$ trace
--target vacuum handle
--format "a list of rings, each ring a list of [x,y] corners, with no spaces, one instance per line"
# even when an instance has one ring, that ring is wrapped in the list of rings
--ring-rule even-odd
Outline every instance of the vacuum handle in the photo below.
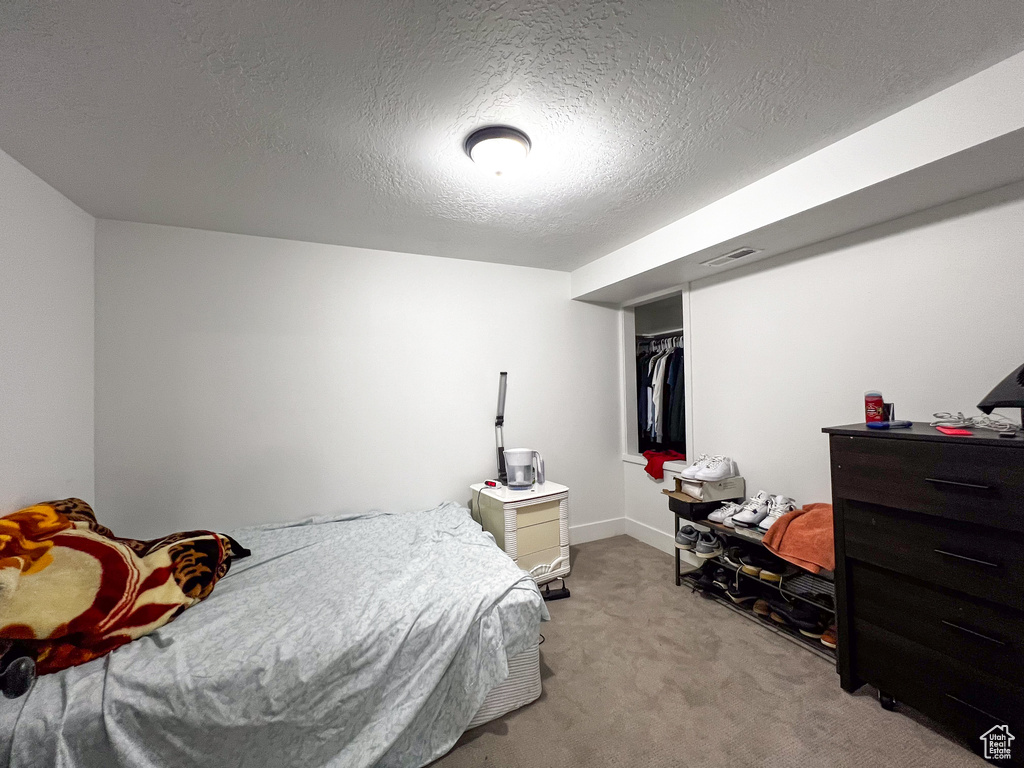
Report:
[[[545,466],[543,458],[538,451],[534,451],[534,456],[536,467],[536,482],[540,484],[545,484]]]

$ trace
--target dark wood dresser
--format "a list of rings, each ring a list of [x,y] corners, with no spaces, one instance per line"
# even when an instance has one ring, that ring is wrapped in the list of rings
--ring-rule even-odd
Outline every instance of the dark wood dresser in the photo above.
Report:
[[[900,700],[949,727],[982,755],[984,734],[998,727],[1013,734],[1012,759],[998,764],[1024,765],[1024,438],[1005,439],[976,429],[973,437],[946,437],[924,423],[906,430],[871,430],[861,424],[823,429],[829,434],[835,535],[839,673],[843,689],[852,692],[866,682],[878,688],[883,707]]]

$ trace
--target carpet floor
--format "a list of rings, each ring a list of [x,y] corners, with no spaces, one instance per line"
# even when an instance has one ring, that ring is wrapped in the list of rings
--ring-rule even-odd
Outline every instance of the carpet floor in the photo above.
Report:
[[[851,695],[842,691],[833,665],[685,587],[674,587],[672,557],[625,535],[573,547],[571,598],[549,603],[552,621],[541,626],[543,694],[535,703],[470,731],[432,768],[534,768],[538,766],[665,767],[763,766],[769,768],[890,768],[986,766],[983,760],[926,725],[921,716],[882,710],[869,687]]]

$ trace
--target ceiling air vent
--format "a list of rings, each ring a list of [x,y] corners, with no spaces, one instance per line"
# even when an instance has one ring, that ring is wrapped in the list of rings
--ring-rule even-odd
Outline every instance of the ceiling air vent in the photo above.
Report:
[[[742,247],[700,263],[704,266],[717,267],[732,263],[750,256],[761,252],[761,249],[756,249],[748,247]]]

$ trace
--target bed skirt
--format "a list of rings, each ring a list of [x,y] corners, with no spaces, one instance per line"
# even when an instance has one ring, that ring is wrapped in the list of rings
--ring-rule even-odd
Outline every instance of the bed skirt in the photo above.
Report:
[[[542,689],[539,660],[539,644],[519,654],[508,661],[509,677],[490,691],[477,713],[468,725],[467,730],[488,722],[534,701],[540,696]]]

